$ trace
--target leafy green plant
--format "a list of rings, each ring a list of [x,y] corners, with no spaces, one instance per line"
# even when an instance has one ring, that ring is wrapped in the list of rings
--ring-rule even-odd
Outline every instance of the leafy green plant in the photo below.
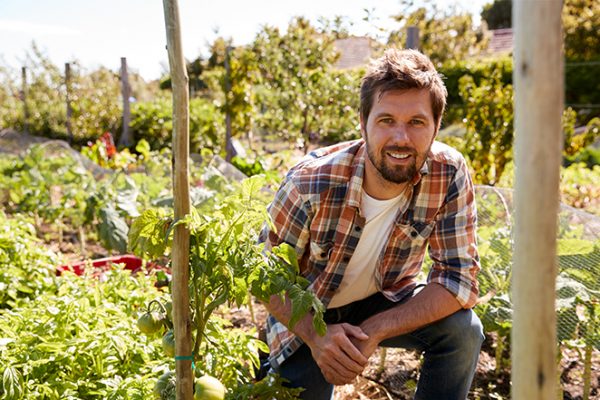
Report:
[[[217,194],[192,210],[190,214],[180,221],[174,221],[171,213],[165,210],[149,209],[134,221],[130,233],[130,248],[138,255],[150,258],[161,257],[170,250],[170,234],[175,224],[186,224],[190,232],[190,298],[193,334],[193,354],[196,365],[202,365],[201,371],[222,378],[226,382],[240,384],[251,380],[250,370],[228,355],[228,351],[215,345],[214,337],[222,337],[223,333],[212,317],[219,307],[226,304],[241,306],[249,300],[249,292],[265,302],[272,296],[288,294],[292,304],[292,324],[311,309],[314,313],[313,323],[318,332],[324,333],[325,325],[322,319],[324,307],[312,292],[306,290],[308,282],[299,276],[299,268],[295,253],[290,246],[283,245],[274,249],[267,255],[263,254],[262,246],[257,244],[258,234],[263,223],[268,219],[264,194],[260,192],[264,184],[264,177],[257,175],[243,181],[231,191]],[[228,346],[233,342],[243,343],[249,339],[229,334]],[[250,362],[257,366],[258,360],[256,351]]]
[[[0,209],[0,309],[14,307],[19,300],[25,298],[35,298],[45,291],[54,288],[55,268],[61,259],[54,253],[41,246],[31,219],[21,215],[16,215],[10,218]]]
[[[0,386],[0,398],[5,398],[12,392],[22,393],[25,399],[64,399],[68,398],[105,399],[145,399],[150,397],[153,383],[149,378],[162,368],[158,355],[161,350],[157,342],[138,334],[135,324],[135,315],[143,304],[160,295],[155,288],[152,279],[141,274],[132,277],[130,272],[118,267],[106,272],[102,280],[94,279],[90,276],[79,277],[67,272],[58,278],[55,290],[42,292],[28,301],[21,301],[9,310],[0,310],[0,369],[5,378]]]
[[[132,104],[130,128],[137,140],[145,139],[153,150],[158,150],[165,147],[170,147],[172,136],[172,100],[164,95],[148,102],[139,102]],[[219,119],[220,115],[213,103],[201,98],[195,98],[190,101],[190,147],[192,152],[199,152],[203,148],[214,148],[219,146],[219,137],[223,137],[224,131]]]
[[[513,112],[512,108],[513,96],[512,85],[506,85],[502,83],[500,72],[494,71],[488,79],[482,79],[478,86],[470,75],[463,76],[460,80],[460,94],[466,104],[465,124],[467,129],[464,146],[462,152],[469,160],[475,172],[473,179],[478,183],[493,185],[499,180],[503,173],[505,166],[512,158],[513,120]]]

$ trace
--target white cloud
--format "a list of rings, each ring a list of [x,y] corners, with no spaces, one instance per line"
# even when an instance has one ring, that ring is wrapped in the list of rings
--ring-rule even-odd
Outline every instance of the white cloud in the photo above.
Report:
[[[80,31],[64,26],[34,23],[25,21],[3,20],[0,19],[0,31],[5,31],[33,35],[53,35],[68,36],[80,34]]]

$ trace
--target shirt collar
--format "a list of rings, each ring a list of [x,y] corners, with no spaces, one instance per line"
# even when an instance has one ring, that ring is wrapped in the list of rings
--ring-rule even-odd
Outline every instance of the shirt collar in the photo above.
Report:
[[[360,207],[365,165],[366,146],[364,140],[355,155],[354,159],[351,166],[351,174],[348,189],[346,196],[346,205],[358,208]]]

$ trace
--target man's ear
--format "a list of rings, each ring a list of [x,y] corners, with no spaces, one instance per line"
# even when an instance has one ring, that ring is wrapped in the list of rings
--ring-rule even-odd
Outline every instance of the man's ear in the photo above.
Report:
[[[434,134],[433,139],[434,141],[437,136],[440,130],[441,126],[441,121],[442,123],[441,117],[440,119],[436,125],[436,128]]]
[[[361,113],[360,118],[360,128],[361,136],[366,142],[366,120],[365,122]]]

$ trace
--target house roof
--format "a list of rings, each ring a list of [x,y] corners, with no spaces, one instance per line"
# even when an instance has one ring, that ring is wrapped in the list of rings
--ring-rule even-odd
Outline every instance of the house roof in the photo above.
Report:
[[[371,39],[367,37],[347,37],[349,38],[337,39],[334,43],[335,49],[341,54],[335,65],[333,66],[338,69],[347,69],[365,65],[369,60],[372,54],[372,50]]]
[[[504,29],[500,29],[492,30],[492,36],[488,46],[488,51],[491,53],[500,53],[511,52],[513,49],[513,28],[506,28]]]

